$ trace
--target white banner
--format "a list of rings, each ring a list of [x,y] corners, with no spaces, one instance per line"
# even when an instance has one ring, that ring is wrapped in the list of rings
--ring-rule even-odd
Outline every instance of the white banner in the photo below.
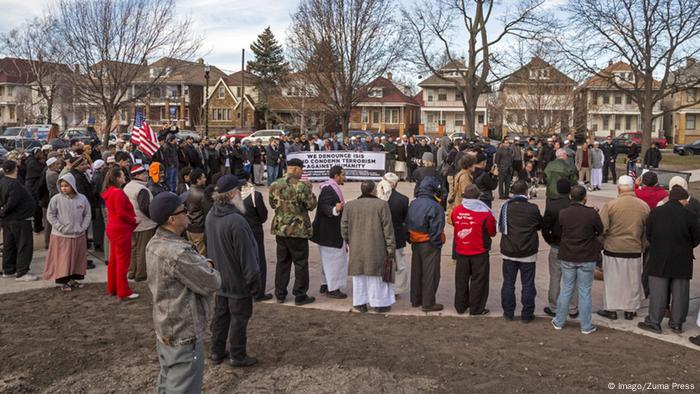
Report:
[[[307,151],[303,152],[296,152],[287,154],[287,160],[298,158],[304,162],[304,177],[308,177],[310,181],[323,181],[328,179],[329,171],[332,166],[339,165],[345,170],[347,179],[356,180],[380,180],[385,173],[385,152],[365,152],[343,151],[322,151],[310,152]]]

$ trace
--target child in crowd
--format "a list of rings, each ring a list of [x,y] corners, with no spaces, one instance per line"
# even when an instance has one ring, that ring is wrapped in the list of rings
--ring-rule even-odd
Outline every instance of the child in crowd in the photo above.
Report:
[[[86,197],[77,192],[75,179],[73,175],[69,173],[59,179],[59,193],[52,197],[49,203],[47,214],[47,220],[51,225],[51,232],[48,252],[43,274],[44,280],[55,280],[63,292],[68,292],[75,288],[80,288],[84,286],[78,281],[84,279],[87,267],[87,249],[86,232],[91,222],[90,206]]]

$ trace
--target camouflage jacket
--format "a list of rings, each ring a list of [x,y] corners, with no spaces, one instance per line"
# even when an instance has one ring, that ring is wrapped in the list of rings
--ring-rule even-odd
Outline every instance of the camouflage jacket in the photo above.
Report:
[[[271,226],[271,230],[272,234],[277,236],[303,238],[309,239],[312,235],[312,227],[310,218],[308,212],[314,210],[317,204],[316,196],[313,193],[310,185],[292,177],[286,176],[275,181],[271,186],[269,190],[269,202],[271,207],[276,211]]]

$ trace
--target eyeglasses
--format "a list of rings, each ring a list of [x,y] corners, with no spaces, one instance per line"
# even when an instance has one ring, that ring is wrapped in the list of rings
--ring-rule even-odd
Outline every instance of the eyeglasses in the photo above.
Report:
[[[184,213],[186,214],[188,209],[184,208],[182,210],[175,212],[170,216],[177,216]]]

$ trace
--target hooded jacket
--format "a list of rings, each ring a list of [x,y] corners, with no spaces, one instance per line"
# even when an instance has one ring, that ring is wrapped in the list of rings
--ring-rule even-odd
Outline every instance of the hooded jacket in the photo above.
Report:
[[[430,242],[431,245],[437,248],[441,248],[445,241],[444,226],[445,228],[445,214],[443,209],[435,198],[441,194],[439,181],[434,177],[426,177],[421,183],[417,192],[416,199],[412,201],[409,207],[406,222],[409,233],[409,241],[412,243],[419,243]]]
[[[257,292],[260,285],[260,277],[258,261],[258,247],[251,229],[246,220],[238,209],[234,205],[215,203],[207,215],[205,222],[206,256],[211,259],[221,276],[221,287],[217,294],[223,297],[238,299],[242,299],[250,297]]]
[[[103,193],[102,196],[105,201],[105,205],[108,211],[107,229],[108,233],[111,231],[133,231],[137,225],[135,212],[133,207],[123,190],[113,186],[109,186]]]
[[[0,218],[3,221],[11,221],[24,220],[33,217],[35,206],[35,201],[24,185],[18,179],[4,176],[0,179]]]
[[[454,238],[455,250],[458,255],[466,256],[470,256],[482,254],[488,251],[491,246],[491,238],[496,235],[496,221],[491,211],[482,201],[473,199],[463,199],[461,204],[453,210],[451,217],[454,227]]]
[[[647,203],[650,209],[657,207],[658,203],[668,197],[668,192],[663,187],[657,186],[651,186],[635,187],[635,195],[640,199]]]
[[[68,183],[76,194],[72,197],[61,192],[52,197],[49,203],[47,213],[47,221],[52,225],[52,234],[66,238],[76,238],[84,235],[90,225],[91,221],[90,204],[85,196],[77,192],[74,176],[69,173],[58,179]]]

